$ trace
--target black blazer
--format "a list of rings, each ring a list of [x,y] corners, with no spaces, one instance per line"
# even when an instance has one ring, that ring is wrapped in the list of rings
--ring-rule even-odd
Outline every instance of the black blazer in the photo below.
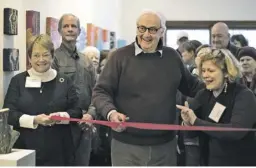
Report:
[[[63,166],[67,165],[71,162],[74,151],[75,142],[72,133],[72,127],[78,128],[77,123],[71,123],[67,125],[55,125],[51,127],[46,127],[39,125],[37,129],[29,129],[20,127],[19,120],[23,114],[34,115],[44,114],[48,115],[55,112],[66,112],[73,118],[82,118],[82,110],[78,106],[78,98],[75,87],[71,79],[62,74],[58,74],[54,80],[42,83],[42,93],[40,93],[40,88],[25,88],[26,77],[30,75],[26,71],[13,77],[10,83],[4,102],[4,107],[10,109],[8,120],[9,124],[14,126],[14,129],[20,132],[20,136],[14,147],[25,149],[35,149],[36,153],[37,165],[49,166],[50,165]]]
[[[211,91],[205,89],[199,92],[193,102],[191,102],[190,106],[195,112],[198,118],[196,120],[194,124],[196,126],[203,126],[226,127],[232,127],[253,128],[256,120],[256,115],[255,111],[256,107],[256,99],[253,93],[243,85],[234,83],[228,85],[227,91],[225,94],[224,90],[218,97],[214,97]],[[201,155],[202,161],[204,165],[215,166],[241,166],[256,165],[256,150],[254,136],[254,132],[239,131],[235,131],[231,132],[227,131],[222,132],[220,131],[204,131],[200,132],[187,132],[186,136],[193,137],[196,135],[199,136],[200,142]],[[208,117],[212,110],[216,102],[217,102],[225,106],[226,108],[218,123],[212,120]]]

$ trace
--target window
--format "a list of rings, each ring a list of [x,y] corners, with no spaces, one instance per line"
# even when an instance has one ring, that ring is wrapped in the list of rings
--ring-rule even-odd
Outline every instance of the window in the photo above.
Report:
[[[191,40],[197,40],[201,42],[203,44],[209,44],[210,40],[209,29],[168,29],[166,33],[166,42],[167,46],[171,47],[175,49],[178,48],[177,41],[177,36],[180,31],[184,31],[188,33],[190,41]]]

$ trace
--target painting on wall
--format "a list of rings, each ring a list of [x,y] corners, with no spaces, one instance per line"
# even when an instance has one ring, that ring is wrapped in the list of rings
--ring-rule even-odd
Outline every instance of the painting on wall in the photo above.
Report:
[[[87,26],[87,42],[86,46],[94,46],[95,42],[95,34],[94,36],[95,32],[95,27],[92,23],[88,23]]]
[[[27,10],[29,11],[26,11],[26,40],[27,50],[31,41],[31,37],[34,36],[41,34],[40,33],[40,12],[31,10]],[[26,64],[26,69],[32,68],[31,67],[31,66],[29,62],[28,56],[27,55]]]
[[[107,29],[103,29],[102,32],[102,36],[104,44],[106,42],[108,42],[109,32]]]
[[[4,48],[3,51],[3,71],[18,71],[19,69],[19,49],[11,48]]]
[[[116,48],[116,36],[115,32],[110,32],[110,41],[109,39],[110,43],[110,50]]]
[[[77,39],[77,43],[76,44],[77,50],[81,52],[81,51],[85,49],[87,41],[87,35],[86,31],[84,27],[81,27],[81,31]]]
[[[97,46],[96,46],[100,51],[103,50],[104,41],[103,40],[103,29],[101,28],[99,28],[98,33],[98,37]]]
[[[117,42],[117,48],[120,48],[126,46],[126,42],[127,44],[126,40],[120,39],[118,39]]]
[[[55,18],[51,17],[47,17],[46,20],[46,34],[47,34],[51,37],[52,43],[53,41],[54,47],[55,49],[59,48],[60,45],[62,40],[61,41],[61,37],[58,31],[58,22],[59,20]]]
[[[94,45],[97,49],[101,51],[102,49],[103,51],[103,42],[104,44],[103,39],[103,29],[99,27],[96,27],[95,30],[95,37],[94,41],[95,39],[95,44]]]
[[[27,33],[28,31],[31,35],[35,36],[40,34],[40,12],[36,11],[28,10],[30,11],[26,11],[26,27]]]
[[[96,48],[98,41],[98,37],[99,39],[98,35],[100,35],[98,33],[100,28],[96,26],[93,27],[93,32],[94,38],[93,36],[94,41],[93,46],[95,46]]]
[[[18,10],[10,8],[4,8],[4,34],[9,35],[17,35],[18,33]]]

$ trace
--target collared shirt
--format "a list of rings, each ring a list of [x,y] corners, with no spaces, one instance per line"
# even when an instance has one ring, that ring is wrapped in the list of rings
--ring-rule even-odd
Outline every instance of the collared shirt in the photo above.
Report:
[[[134,41],[135,49],[135,56],[137,56],[141,53],[145,53],[139,45],[138,46],[137,37],[135,43]],[[162,48],[163,46],[161,38],[160,40],[157,47],[157,51],[155,51],[160,53],[160,57],[162,57]]]
[[[76,51],[73,51],[66,46],[66,45],[62,43],[60,47],[55,51],[55,57],[54,62],[52,66],[55,69],[59,72],[63,73],[70,77],[74,82],[77,88],[77,92],[79,97],[79,102],[80,106],[82,109],[87,111],[89,106],[91,102],[92,91],[96,81],[96,71],[91,61],[80,53],[75,50]]]

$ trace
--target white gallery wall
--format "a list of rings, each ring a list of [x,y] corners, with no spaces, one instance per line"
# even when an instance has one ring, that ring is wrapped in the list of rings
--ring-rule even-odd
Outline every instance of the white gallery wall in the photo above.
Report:
[[[136,20],[141,11],[145,9],[151,9],[156,10],[162,13],[167,19],[171,21],[180,20],[188,21],[209,20],[256,20],[256,9],[255,11],[256,4],[256,0],[122,0],[122,13],[121,32],[120,31],[121,37],[130,42],[134,41],[136,30]]]
[[[100,27],[116,32],[116,36],[119,37],[120,27],[119,20],[120,12],[121,0],[59,0],[1,0],[0,7],[0,23],[3,23],[3,9],[8,7],[13,8],[18,10],[18,35],[13,36],[3,35],[3,24],[0,24],[0,108],[2,107],[5,93],[6,93],[10,80],[16,73],[22,72],[26,70],[26,10],[34,10],[40,12],[40,32],[45,34],[46,30],[46,17],[60,18],[62,14],[67,13],[72,13],[76,15],[80,18],[81,25],[85,27],[87,23],[92,23]],[[20,71],[10,72],[3,72],[3,48],[18,48],[20,52],[19,65],[20,63]]]

